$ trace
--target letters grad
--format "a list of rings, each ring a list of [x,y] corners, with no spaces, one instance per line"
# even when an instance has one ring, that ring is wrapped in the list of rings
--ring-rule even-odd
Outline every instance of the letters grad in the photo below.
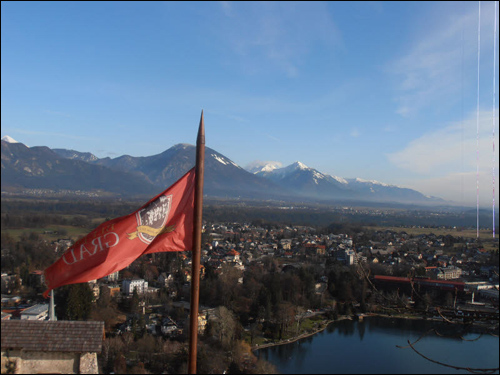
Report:
[[[43,293],[46,298],[51,290],[64,285],[85,282],[101,278],[126,267],[142,255],[159,252],[192,250],[195,178],[195,168],[193,168],[166,190],[152,199],[139,209],[131,214],[108,221],[100,225],[85,237],[79,240],[71,247],[53,264],[44,271],[44,277],[47,290]]]

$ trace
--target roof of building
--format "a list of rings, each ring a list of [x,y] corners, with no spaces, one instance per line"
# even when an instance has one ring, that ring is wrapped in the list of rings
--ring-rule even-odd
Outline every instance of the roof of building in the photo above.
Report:
[[[1,320],[1,348],[23,349],[27,351],[92,352],[100,352],[102,348],[102,343],[104,336],[104,322],[90,321],[54,321],[8,320]]]
[[[2,320],[7,319],[11,319],[9,318],[13,315],[12,314],[4,312],[3,310],[1,313],[1,318]]]
[[[431,283],[437,285],[448,285],[463,286],[466,284],[461,281],[437,280],[426,278],[416,278],[412,280],[422,284],[427,283]],[[404,277],[386,276],[382,275],[375,275],[373,279],[381,281],[397,282],[410,283],[411,279]]]
[[[48,311],[49,305],[47,304],[37,304],[26,309],[20,314],[25,315],[38,315]]]

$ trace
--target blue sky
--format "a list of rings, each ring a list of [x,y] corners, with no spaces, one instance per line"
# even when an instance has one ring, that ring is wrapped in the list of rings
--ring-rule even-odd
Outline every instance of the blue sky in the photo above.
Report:
[[[498,206],[498,163],[493,156],[493,131],[498,151],[498,72],[498,38],[494,44],[494,2],[481,1],[479,85],[479,109],[477,113],[478,55],[478,2],[138,2],[1,2],[1,132],[29,146],[45,146],[91,152],[100,157],[125,155],[146,156],[157,154],[178,143],[195,143],[200,114],[204,110],[207,144],[243,167],[254,161],[279,161],[285,166],[297,160],[324,173],[349,178],[356,177],[404,186],[470,206],[476,205],[476,135],[479,121],[480,202],[484,206],[491,206],[494,174],[496,202]]]

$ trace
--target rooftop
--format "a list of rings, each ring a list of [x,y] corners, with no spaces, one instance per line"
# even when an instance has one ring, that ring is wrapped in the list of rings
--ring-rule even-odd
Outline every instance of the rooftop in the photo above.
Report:
[[[104,338],[104,322],[88,321],[41,321],[19,320],[1,320],[1,349],[22,349],[27,351],[70,352],[100,352],[102,348],[102,342]]]
[[[24,310],[22,313],[24,315],[35,315],[35,316],[45,312],[48,311],[49,305],[47,304],[38,304]]]

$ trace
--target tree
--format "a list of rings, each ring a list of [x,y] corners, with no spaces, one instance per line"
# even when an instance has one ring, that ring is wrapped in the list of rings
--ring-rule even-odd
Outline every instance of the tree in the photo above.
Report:
[[[293,324],[295,320],[296,310],[295,306],[288,302],[284,302],[277,305],[275,313],[275,319],[279,327],[279,339],[281,340],[288,330],[289,327]]]
[[[260,359],[258,359],[257,364],[256,362],[254,373],[257,374],[278,374],[279,372],[275,366],[268,362],[264,360]]]
[[[100,286],[99,297],[97,301],[97,305],[100,307],[105,307],[109,306],[112,300],[111,297],[110,290],[107,286],[103,285],[105,286]]]
[[[77,284],[73,284],[61,287],[55,293],[55,301],[56,307],[55,307],[58,318],[64,320],[86,320],[89,318],[92,308],[92,304],[94,299],[94,295],[88,283],[81,283]]]
[[[130,312],[135,314],[140,312],[139,303],[140,302],[137,290],[137,288],[134,288],[132,296],[130,302]]]
[[[125,357],[121,354],[120,355],[116,357],[114,364],[114,372],[118,374],[125,374],[127,371],[127,366]]]
[[[242,275],[241,271],[229,265],[225,264],[222,267],[222,271],[219,277],[219,292],[222,298],[222,304],[227,307],[230,307],[231,302],[233,301],[236,295],[236,289],[234,286],[238,284],[238,280]]]
[[[224,348],[230,348],[234,340],[237,326],[237,322],[232,312],[224,306],[219,306],[215,311],[215,319],[210,326],[210,335],[217,337],[219,341]]]

